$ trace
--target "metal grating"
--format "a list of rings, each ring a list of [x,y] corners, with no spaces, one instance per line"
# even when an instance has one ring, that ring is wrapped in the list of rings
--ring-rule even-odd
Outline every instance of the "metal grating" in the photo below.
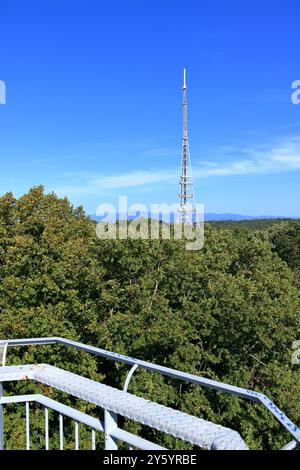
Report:
[[[143,424],[203,448],[219,450],[246,450],[247,446],[236,431],[224,427],[170,408],[128,393],[46,364],[39,365],[13,366],[0,367],[0,382],[31,379],[50,386],[97,405],[112,412]]]

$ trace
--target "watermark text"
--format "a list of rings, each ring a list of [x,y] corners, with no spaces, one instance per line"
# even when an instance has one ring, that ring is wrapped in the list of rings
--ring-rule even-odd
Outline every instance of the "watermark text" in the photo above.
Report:
[[[292,84],[292,89],[296,90],[292,93],[291,97],[291,100],[293,104],[298,105],[300,104],[300,80],[295,80]]]
[[[96,213],[99,220],[96,227],[96,232],[99,239],[123,240],[127,239],[158,240],[185,240],[186,244],[186,250],[191,251],[202,250],[204,243],[204,204],[197,204],[193,207],[182,214],[179,204],[151,204],[149,209],[146,205],[139,203],[132,204],[128,206],[127,196],[119,196],[118,208],[111,204],[102,204],[98,206]],[[187,219],[182,223],[182,215]]]
[[[0,105],[2,105],[6,104],[6,85],[4,81],[0,80]]]

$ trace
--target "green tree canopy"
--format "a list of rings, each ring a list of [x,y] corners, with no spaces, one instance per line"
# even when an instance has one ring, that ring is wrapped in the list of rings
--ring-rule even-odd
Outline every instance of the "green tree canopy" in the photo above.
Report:
[[[74,209],[66,199],[60,199],[54,194],[44,194],[42,187],[36,187],[18,200],[10,193],[0,198],[0,336],[6,338],[59,335],[207,377],[263,392],[276,402],[296,423],[300,422],[299,392],[300,388],[299,367],[291,364],[292,342],[300,338],[299,294],[293,272],[280,255],[278,235],[263,237],[254,232],[206,228],[204,249],[192,252],[186,251],[184,240],[98,240],[94,224],[80,208]],[[275,448],[287,442],[289,436],[261,406],[189,384],[176,382],[148,372],[136,370],[130,385],[131,392],[236,429],[252,448]],[[16,350],[8,354],[11,362],[48,362],[119,387],[123,384],[128,368],[103,361],[69,350],[45,347]],[[147,437],[158,439],[167,446],[183,447],[181,443],[126,422],[127,429],[138,430]],[[292,245],[297,234],[290,228],[287,236]]]

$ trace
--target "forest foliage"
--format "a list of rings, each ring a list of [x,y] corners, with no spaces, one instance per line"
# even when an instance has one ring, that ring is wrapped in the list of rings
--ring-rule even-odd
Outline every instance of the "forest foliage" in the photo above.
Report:
[[[300,339],[300,307],[299,284],[300,262],[300,221],[283,221],[260,230],[232,230],[205,225],[205,245],[201,251],[186,252],[184,240],[98,240],[94,223],[81,208],[74,208],[67,199],[60,199],[54,194],[45,194],[42,187],[35,187],[17,200],[10,192],[0,198],[0,338],[61,336],[188,372],[261,392],[267,395],[296,423],[300,423],[300,367],[291,363],[293,341]],[[237,430],[252,449],[279,448],[290,439],[288,434],[262,406],[241,399],[166,378],[156,374],[137,370],[134,375],[128,391]],[[8,364],[46,362],[121,388],[128,371],[128,366],[114,364],[70,349],[44,346],[8,350]],[[24,422],[20,418],[24,411],[12,408],[8,417],[10,427],[6,427],[6,440],[8,448],[24,445]],[[131,422],[124,422],[124,427],[169,447],[184,448],[182,443]],[[23,393],[36,392],[37,386],[29,383],[6,385],[6,392]],[[38,433],[43,419],[36,411],[35,447],[43,446]],[[90,404],[76,403],[80,410],[97,413]],[[54,398],[61,397],[59,393],[41,386],[43,392]],[[65,403],[73,403],[72,398],[63,397]]]

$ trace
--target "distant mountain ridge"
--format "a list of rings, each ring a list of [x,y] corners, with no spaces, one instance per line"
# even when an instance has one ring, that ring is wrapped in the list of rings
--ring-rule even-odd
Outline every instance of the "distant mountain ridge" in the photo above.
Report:
[[[215,221],[237,220],[247,220],[268,219],[284,219],[291,218],[293,217],[275,216],[263,215],[259,216],[255,216],[245,215],[230,213],[223,213],[219,214],[215,213],[206,213],[205,216],[205,220],[210,221],[208,220]],[[296,218],[298,217],[294,217],[292,218]]]
[[[207,221],[238,221],[247,220],[270,219],[298,219],[299,217],[270,216],[266,215],[256,216],[245,215],[232,213],[205,213],[204,220]],[[139,217],[150,218],[158,219],[164,221],[168,221],[168,215],[164,214],[151,214],[146,212],[139,211],[135,212],[129,212],[128,214],[124,214],[116,213],[116,220],[131,220],[135,219]],[[105,213],[105,216],[99,216],[95,214],[91,214],[91,219],[98,222],[102,220],[107,217],[112,221],[113,216]],[[172,213],[170,217],[170,222],[174,222],[176,219],[176,214]]]

